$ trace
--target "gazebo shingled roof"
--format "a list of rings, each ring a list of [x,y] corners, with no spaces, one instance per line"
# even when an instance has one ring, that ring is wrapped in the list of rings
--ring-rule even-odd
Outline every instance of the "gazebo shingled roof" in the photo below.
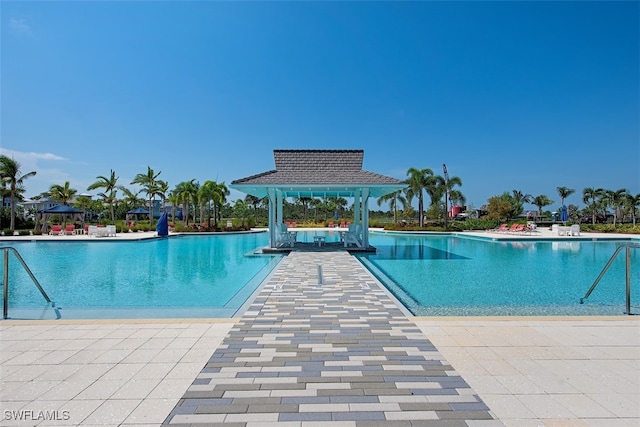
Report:
[[[362,170],[364,150],[274,150],[274,157],[276,169],[233,181],[229,186],[257,197],[266,197],[268,187],[275,187],[283,192],[284,197],[352,197],[357,189],[368,188],[372,197],[379,197],[406,187],[403,181],[368,171]]]

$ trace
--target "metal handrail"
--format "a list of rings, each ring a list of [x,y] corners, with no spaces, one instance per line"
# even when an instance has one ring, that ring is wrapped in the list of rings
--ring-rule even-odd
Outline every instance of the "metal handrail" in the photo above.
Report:
[[[13,252],[40,292],[48,303],[54,304],[42,287],[18,251],[13,247],[5,246],[0,248],[4,253],[3,284],[3,319],[8,319],[9,279],[9,251]]]
[[[585,295],[585,296],[580,299],[580,304],[583,304],[585,300],[589,297],[602,278],[622,249],[626,249],[625,265],[626,279],[626,314],[631,316],[631,263],[630,258],[631,248],[640,248],[640,244],[634,243],[627,243],[617,247],[613,254],[592,285]]]

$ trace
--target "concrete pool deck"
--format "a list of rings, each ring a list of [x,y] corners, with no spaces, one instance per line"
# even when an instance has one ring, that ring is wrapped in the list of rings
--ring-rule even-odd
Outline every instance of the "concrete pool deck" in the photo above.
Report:
[[[486,427],[501,426],[637,426],[640,422],[640,321],[639,316],[597,317],[420,318],[407,315],[364,269],[344,252],[322,253],[296,252],[286,258],[266,281],[258,298],[241,319],[0,321],[0,426],[36,425],[131,426],[186,425],[193,422],[211,425],[318,427],[326,425],[347,426],[411,426],[416,425]],[[322,263],[324,284],[319,286],[316,265]],[[312,354],[320,359],[304,359]]]

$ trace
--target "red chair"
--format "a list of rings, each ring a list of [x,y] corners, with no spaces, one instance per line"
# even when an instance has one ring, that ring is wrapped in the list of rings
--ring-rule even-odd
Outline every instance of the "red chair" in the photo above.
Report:
[[[52,225],[51,230],[49,233],[49,235],[59,235],[63,234],[62,227],[61,225]]]

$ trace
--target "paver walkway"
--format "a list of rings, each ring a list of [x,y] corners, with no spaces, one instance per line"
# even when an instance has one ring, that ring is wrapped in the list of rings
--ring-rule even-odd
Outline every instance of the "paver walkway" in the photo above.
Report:
[[[206,425],[263,426],[272,425],[299,426],[325,425],[356,426],[502,426],[476,394],[381,288],[367,270],[349,254],[343,252],[323,253],[294,252],[285,258],[275,270],[254,302],[238,323],[234,326],[165,421],[163,425]]]

